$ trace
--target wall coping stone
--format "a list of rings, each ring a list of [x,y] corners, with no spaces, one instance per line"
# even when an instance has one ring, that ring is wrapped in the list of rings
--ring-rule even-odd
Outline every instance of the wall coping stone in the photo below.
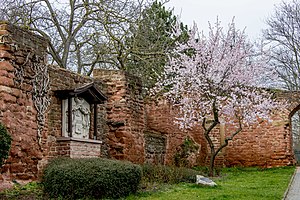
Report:
[[[57,142],[69,141],[73,141],[85,143],[91,143],[98,144],[102,144],[103,142],[99,140],[85,139],[80,138],[66,137],[59,137],[55,140],[57,140]]]

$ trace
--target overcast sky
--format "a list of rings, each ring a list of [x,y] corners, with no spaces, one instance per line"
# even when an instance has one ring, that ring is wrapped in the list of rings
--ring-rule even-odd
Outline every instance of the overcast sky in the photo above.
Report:
[[[212,23],[216,22],[217,16],[221,22],[223,26],[227,26],[231,21],[234,16],[235,18],[236,28],[242,29],[246,28],[246,32],[250,39],[254,39],[258,38],[261,34],[261,29],[266,28],[265,19],[271,15],[274,11],[274,4],[278,4],[281,3],[281,0],[171,0],[164,6],[174,8],[174,14],[181,16],[181,21],[190,26],[192,25],[194,20],[197,24],[199,30],[203,30],[205,34],[208,29],[208,20]]]

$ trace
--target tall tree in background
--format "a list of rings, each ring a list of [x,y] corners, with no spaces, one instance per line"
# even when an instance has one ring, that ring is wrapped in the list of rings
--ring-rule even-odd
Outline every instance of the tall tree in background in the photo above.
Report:
[[[171,10],[166,9],[161,2],[155,1],[152,5],[146,8],[142,11],[141,18],[137,24],[133,24],[130,28],[132,35],[127,39],[126,44],[130,49],[130,54],[126,66],[126,70],[141,77],[146,88],[151,88],[156,82],[158,78],[164,70],[165,65],[168,61],[168,54],[175,48],[175,41],[181,40],[183,42],[187,35],[187,27],[181,24],[181,28],[184,32],[178,37],[174,37],[173,30],[178,20]],[[147,74],[147,76],[143,75]]]
[[[269,93],[257,87],[258,79],[265,71],[265,63],[264,59],[254,58],[253,49],[253,45],[248,42],[246,35],[242,32],[236,29],[233,22],[230,24],[227,32],[221,27],[218,20],[215,26],[211,27],[207,37],[199,34],[196,27],[189,33],[189,38],[187,44],[178,44],[175,50],[176,56],[171,59],[169,65],[166,66],[165,73],[157,89],[158,91],[165,90],[164,96],[169,100],[179,109],[179,115],[177,121],[181,128],[189,128],[202,123],[203,132],[210,149],[210,159],[209,174],[214,176],[214,161],[219,152],[241,131],[245,124],[255,122],[262,119],[268,119],[270,112],[275,105]],[[214,144],[212,134],[213,130],[217,128],[221,120],[236,129],[226,133],[225,141],[219,145]],[[181,34],[180,28],[176,30]]]
[[[276,6],[275,12],[266,22],[268,26],[268,29],[264,30],[264,37],[271,43],[267,44],[271,47],[271,62],[274,67],[277,71],[283,83],[283,87],[289,90],[300,90],[300,2],[297,0],[293,0],[290,2],[282,2],[277,8]]]
[[[90,75],[94,68],[99,68],[120,69],[141,77],[145,88],[152,87],[163,70],[164,66],[167,61],[167,54],[174,46],[177,38],[172,37],[172,28],[176,22],[176,18],[171,11],[167,10],[161,2],[128,0],[74,0],[66,1],[44,0],[0,0],[0,17],[5,19],[15,24],[20,25],[38,33],[43,36],[49,39],[49,53],[51,56],[51,62],[57,64],[63,68],[68,68],[81,74]],[[182,29],[188,29],[182,26]]]
[[[49,39],[49,52],[53,63],[57,63],[61,68],[71,68],[79,73],[90,75],[92,71],[95,67],[125,69],[124,64],[127,54],[124,40],[129,34],[128,28],[138,20],[144,4],[142,2],[131,0],[73,0],[67,1],[45,0],[0,0],[0,16],[12,23],[23,26]]]

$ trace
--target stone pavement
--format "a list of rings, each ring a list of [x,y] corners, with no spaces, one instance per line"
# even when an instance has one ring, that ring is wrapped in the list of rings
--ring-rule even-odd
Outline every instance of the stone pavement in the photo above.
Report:
[[[284,200],[300,200],[300,168],[299,165],[296,169],[295,173],[290,184],[288,189],[283,199]]]

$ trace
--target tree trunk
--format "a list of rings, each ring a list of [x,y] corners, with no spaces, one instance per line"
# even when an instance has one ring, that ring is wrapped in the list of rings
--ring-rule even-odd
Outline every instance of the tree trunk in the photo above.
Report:
[[[209,168],[209,176],[211,177],[215,176],[215,160],[216,156],[215,151],[214,149],[211,149],[210,161]]]

